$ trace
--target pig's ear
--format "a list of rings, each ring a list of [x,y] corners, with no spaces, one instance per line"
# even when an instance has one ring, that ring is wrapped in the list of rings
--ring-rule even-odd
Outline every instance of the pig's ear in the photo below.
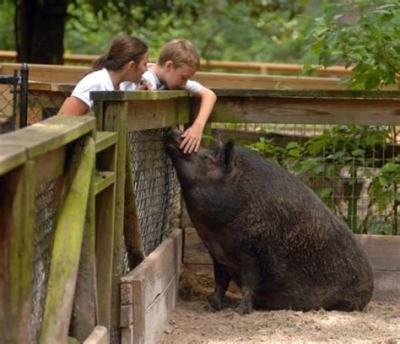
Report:
[[[222,159],[223,165],[226,171],[230,171],[233,165],[234,147],[234,142],[232,141],[228,141],[223,147]]]

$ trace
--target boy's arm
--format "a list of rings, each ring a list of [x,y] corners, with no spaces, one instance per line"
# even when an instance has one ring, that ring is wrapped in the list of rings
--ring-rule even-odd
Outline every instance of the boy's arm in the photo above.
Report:
[[[203,86],[199,91],[192,94],[201,98],[200,107],[199,111],[193,123],[182,135],[183,140],[180,145],[180,149],[183,149],[183,153],[192,153],[193,151],[197,152],[199,148],[201,141],[204,128],[211,113],[217,98],[213,91]]]

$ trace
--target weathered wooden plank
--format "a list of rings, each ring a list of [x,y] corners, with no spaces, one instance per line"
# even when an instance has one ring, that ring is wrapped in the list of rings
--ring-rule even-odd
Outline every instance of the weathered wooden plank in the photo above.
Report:
[[[69,172],[70,186],[57,222],[52,255],[45,308],[40,336],[40,343],[61,343],[66,341],[69,326],[79,262],[88,200],[92,174],[94,166],[95,154],[94,140],[90,137],[85,137],[84,146],[76,150]]]
[[[101,192],[115,182],[115,172],[105,171],[97,171],[95,174],[95,181],[94,190],[95,194],[97,194]]]
[[[6,343],[28,343],[33,342],[31,335],[31,306],[32,278],[33,268],[32,264],[33,244],[33,219],[32,215],[34,207],[35,177],[33,173],[35,162],[27,161],[24,165],[15,169],[7,174],[0,176],[0,226],[1,230],[0,243],[0,251],[2,255],[0,262],[0,307],[0,339]]]
[[[164,90],[162,91],[106,91],[94,91],[90,93],[91,97],[94,101],[119,101],[150,100],[164,100],[182,98],[189,96],[187,91],[177,90],[172,91],[170,90]]]
[[[38,185],[49,182],[59,176],[64,172],[65,166],[66,146],[62,146],[62,147],[52,150],[41,155],[37,156],[35,160],[37,161],[36,168],[35,172]]]
[[[27,156],[26,151],[24,147],[7,144],[0,144],[0,176],[23,164],[27,160]]]
[[[144,306],[146,310],[151,304],[164,289],[176,272],[177,268],[180,264],[181,260],[181,251],[182,237],[181,230],[175,230],[171,235],[136,268],[121,279],[121,283],[129,283],[134,280],[143,278],[145,297]]]
[[[129,131],[168,127],[173,125],[187,123],[189,119],[189,98],[186,102],[186,116],[184,116],[185,104],[181,101],[178,105],[175,99],[169,99],[165,100],[161,99],[162,100],[145,100],[128,102],[128,127]]]
[[[355,235],[356,239],[360,242],[368,257],[374,272],[374,289],[373,300],[388,301],[400,298],[400,236],[366,235]],[[196,271],[204,271],[212,274],[212,261],[205,247],[194,228],[185,228],[185,249],[184,264],[189,268]]]
[[[252,98],[261,98],[296,99],[313,99],[318,100],[322,99],[341,100],[400,100],[400,91],[396,90],[389,91],[375,90],[325,90],[321,89],[315,90],[309,90],[305,89],[295,90],[286,89],[284,90],[262,89],[218,89],[214,91],[218,97]]]
[[[94,129],[95,121],[93,117],[87,116],[63,116],[55,116],[25,128],[6,134],[0,135],[0,146],[7,144],[22,146],[26,148],[29,160],[50,151],[61,147],[68,143],[73,141]]]
[[[96,165],[97,169],[105,171],[112,171],[114,174],[114,183],[96,195],[96,256],[98,303],[97,313],[98,323],[106,327],[111,331],[112,327],[111,319],[112,317],[112,297],[118,297],[111,292],[113,287],[114,245],[115,207],[116,187],[115,177],[117,167],[117,148],[118,134],[112,131],[108,132],[103,131],[104,119],[104,106],[103,102],[94,102],[96,121],[96,126],[100,131],[96,131]]]
[[[176,273],[171,279],[169,283],[164,290],[154,301],[146,310],[145,315],[146,322],[145,323],[145,343],[151,344],[155,344],[159,343],[159,338],[168,320],[171,313],[175,307],[177,297],[177,293],[179,281],[179,277]]]
[[[72,317],[69,333],[72,333],[74,337],[78,339],[81,344],[90,334],[92,330],[98,322],[97,311],[97,276],[95,256],[95,249],[96,245],[95,238],[95,229],[96,225],[95,210],[95,177],[95,170],[93,166],[91,174],[88,200],[82,242],[78,273],[74,298]]]
[[[356,237],[364,249],[367,253],[370,260],[372,266],[374,270],[391,271],[396,271],[400,273],[400,236],[380,235],[356,235]],[[400,278],[398,282],[400,288]]]
[[[145,307],[145,292],[143,280],[139,279],[132,281],[132,292],[133,302],[132,306],[133,326],[133,338],[131,338],[131,343],[140,344],[147,344],[145,341],[145,328],[146,324]]]
[[[29,64],[29,76],[30,80],[51,82],[72,83],[76,83],[91,69],[88,67],[73,66],[61,65],[33,64],[32,64]],[[0,66],[0,70],[1,74],[8,75],[12,75],[14,70],[20,69],[21,65],[17,63],[2,63]]]
[[[336,78],[301,77],[291,76],[280,76],[247,74],[229,73],[217,73],[197,72],[193,78],[195,80],[210,88],[253,89],[305,89],[313,89],[317,90],[326,89],[335,90],[343,89],[343,87],[340,83],[340,79]]]
[[[117,140],[117,134],[114,132],[97,131],[96,134],[96,153],[98,153],[111,146],[116,144]]]
[[[109,344],[110,340],[109,339],[109,334],[106,327],[102,326],[96,326],[93,330],[89,336],[83,343],[84,344]]]
[[[244,122],[265,123],[320,124],[354,124],[377,125],[398,125],[400,122],[400,100],[352,99],[318,99],[308,98],[271,97],[267,95],[266,97],[247,97],[242,98],[228,97],[219,97],[209,121],[216,122]]]
[[[109,131],[114,131],[118,133],[116,167],[115,203],[115,213],[113,247],[112,291],[111,300],[111,337],[113,341],[114,334],[118,336],[119,330],[120,302],[120,296],[119,285],[120,279],[123,274],[123,257],[124,239],[123,235],[124,215],[125,206],[124,205],[126,169],[126,159],[127,123],[127,109],[126,102],[120,102],[111,104],[104,106],[104,113],[103,126],[102,130]]]
[[[165,323],[169,313],[173,308],[175,304],[181,260],[182,250],[182,234],[181,230],[175,230],[170,237],[166,240],[154,251],[135,269],[121,279],[121,297],[125,305],[122,310],[124,314],[120,317],[124,322],[120,325],[125,327],[125,335],[124,340],[129,343],[128,335],[132,334],[131,342],[136,343],[156,343],[158,333],[157,332]],[[125,287],[126,283],[130,287]]]
[[[397,302],[400,298],[400,271],[388,271],[374,270],[374,289],[372,299],[376,301],[387,302]]]
[[[115,184],[96,195],[96,257],[97,279],[98,304],[97,312],[98,324],[99,324],[111,329],[111,318],[113,267],[114,230],[115,216]]]

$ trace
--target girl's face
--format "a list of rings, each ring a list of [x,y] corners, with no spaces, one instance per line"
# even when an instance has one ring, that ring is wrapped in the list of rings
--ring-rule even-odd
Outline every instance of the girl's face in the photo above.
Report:
[[[147,70],[148,58],[149,56],[147,52],[146,54],[144,54],[141,60],[137,63],[133,61],[128,62],[128,67],[126,73],[125,81],[131,81],[129,82],[139,83],[143,74]]]

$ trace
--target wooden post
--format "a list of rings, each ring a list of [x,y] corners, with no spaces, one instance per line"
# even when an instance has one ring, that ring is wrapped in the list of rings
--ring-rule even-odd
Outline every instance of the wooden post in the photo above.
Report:
[[[33,236],[33,212],[35,181],[34,167],[35,163],[31,160],[26,163],[0,176],[0,250],[1,254],[0,263],[0,306],[0,339],[6,343],[32,343],[31,332],[31,303]],[[2,155],[0,150],[0,168],[2,161]]]
[[[112,183],[106,183],[105,187],[96,187],[96,258],[97,280],[98,302],[97,314],[98,324],[104,326],[110,330],[111,326],[112,285],[114,238],[115,208],[115,202],[116,180],[115,175],[117,159],[117,134],[114,132],[98,132],[96,134],[96,166],[97,164],[96,183],[97,186],[102,185],[107,180],[107,176],[113,177]]]
[[[126,175],[130,163],[127,159],[128,152],[127,137],[129,130],[141,130],[166,127],[187,121],[188,115],[188,101],[187,92],[181,91],[163,91],[161,92],[92,92],[91,96],[94,101],[94,106],[99,112],[95,114],[97,121],[97,129],[116,132],[118,136],[117,143],[117,154],[115,197],[115,214],[113,244],[113,259],[110,332],[111,336],[111,342],[119,342],[120,332],[120,293],[119,286],[120,280],[124,273],[122,262],[124,244],[138,254],[131,259],[134,265],[142,259],[142,249],[140,243],[140,232],[137,220],[136,205],[134,200],[133,181]],[[124,218],[130,222],[124,227]],[[124,228],[128,233],[124,237]],[[102,309],[106,310],[105,301]],[[128,242],[124,241],[128,237]]]
[[[68,333],[76,282],[84,228],[85,224],[86,212],[93,168],[94,168],[95,153],[94,140],[90,137],[86,137],[84,141],[84,146],[75,152],[73,161],[68,172],[68,179],[70,179],[70,186],[63,205],[57,222],[49,277],[48,288],[42,325],[40,336],[40,343],[62,343],[67,341]]]
[[[111,341],[118,341],[119,337],[119,326],[120,304],[119,283],[120,279],[123,274],[122,267],[122,251],[124,240],[123,236],[124,204],[126,169],[126,160],[127,120],[126,102],[119,102],[111,106],[107,106],[103,114],[103,118],[98,120],[103,126],[102,130],[117,132],[116,174],[115,195],[115,214],[113,240],[113,256],[111,298],[111,310],[110,329]]]

